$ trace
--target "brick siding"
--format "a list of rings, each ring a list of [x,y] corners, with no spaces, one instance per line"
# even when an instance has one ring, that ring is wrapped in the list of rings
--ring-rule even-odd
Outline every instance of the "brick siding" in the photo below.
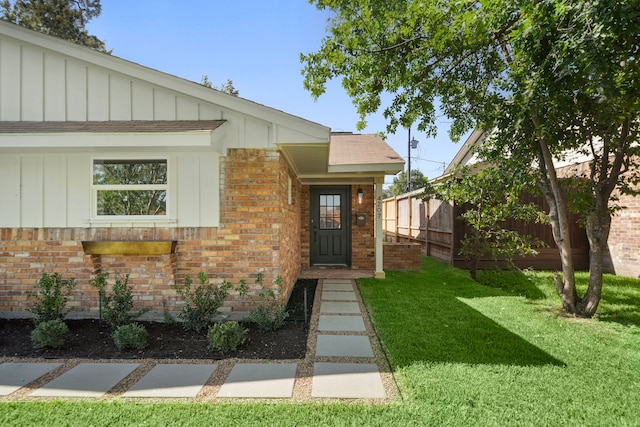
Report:
[[[629,277],[640,277],[640,196],[633,196],[616,193],[619,198],[618,205],[626,207],[615,213],[612,218],[608,243],[609,254],[605,254],[604,265],[607,270],[618,275]],[[558,171],[559,177],[589,174],[589,163],[584,163],[563,168]]]
[[[422,256],[421,249],[422,245],[418,243],[384,243],[383,246],[383,266],[385,271],[395,270],[404,271],[421,271],[421,260]]]
[[[23,313],[28,306],[26,291],[35,290],[34,286],[43,273],[60,272],[64,278],[75,278],[77,284],[69,303],[76,316],[96,316],[98,308],[98,292],[88,284],[92,276],[101,272],[110,274],[110,284],[115,274],[129,274],[137,307],[145,307],[155,313],[161,313],[165,308],[172,312],[179,310],[180,298],[173,289],[176,283],[183,283],[186,273],[195,278],[200,271],[208,273],[211,283],[220,284],[224,279],[236,285],[245,278],[255,296],[260,289],[254,283],[258,272],[263,273],[263,283],[270,287],[279,274],[283,279],[284,299],[289,294],[299,271],[300,259],[300,221],[303,192],[296,180],[292,179],[292,205],[288,204],[289,178],[293,173],[277,150],[233,149],[221,161],[221,220],[219,228],[44,228],[40,229],[12,228],[0,229],[0,313],[12,312]],[[157,256],[86,255],[81,241],[101,241],[105,240],[172,240],[177,242],[175,253]],[[253,306],[249,300],[232,294],[221,311],[246,312]]]

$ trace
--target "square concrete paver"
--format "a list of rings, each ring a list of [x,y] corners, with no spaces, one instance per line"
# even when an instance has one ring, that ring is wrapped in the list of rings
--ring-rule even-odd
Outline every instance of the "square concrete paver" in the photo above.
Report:
[[[316,357],[358,357],[373,358],[374,355],[369,337],[365,336],[324,335],[320,334],[317,338],[316,353]]]
[[[321,296],[321,300],[326,301],[356,301],[356,294],[352,291],[323,291]]]
[[[329,282],[325,279],[323,282],[323,288],[322,286],[323,291],[353,291],[354,287],[352,283],[350,281],[342,282]]]
[[[6,396],[18,390],[22,387],[58,367],[61,366],[61,363],[4,363],[0,365],[0,396]]]
[[[216,364],[158,364],[141,379],[122,395],[124,397],[145,397],[158,398],[165,397],[178,398],[182,397],[187,398],[196,396],[213,373],[217,366]]]
[[[30,396],[41,397],[100,397],[112,388],[139,366],[139,363],[82,363],[31,393]]]
[[[360,314],[360,308],[357,302],[347,302],[325,301],[321,301],[320,313],[325,314]]]
[[[348,332],[362,332],[366,331],[364,321],[361,316],[341,316],[321,315],[319,317],[318,330],[321,331]]]
[[[315,363],[312,384],[312,397],[329,398],[355,398],[366,399],[385,398],[387,397],[379,370],[375,364],[353,364],[331,363]]]
[[[220,389],[217,396],[224,398],[292,398],[297,366],[297,364],[241,363],[235,365],[228,377]]]

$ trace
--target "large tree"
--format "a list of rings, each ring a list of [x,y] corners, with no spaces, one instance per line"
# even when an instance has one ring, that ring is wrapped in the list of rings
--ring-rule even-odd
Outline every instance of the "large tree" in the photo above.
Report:
[[[89,34],[85,27],[90,20],[100,15],[101,11],[100,0],[17,0],[13,1],[1,0],[0,5],[3,19],[31,29],[55,36],[108,53],[104,42]]]
[[[364,0],[316,0],[317,6],[335,11],[327,35],[317,52],[303,55],[305,86],[316,98],[322,94],[328,80],[339,77],[361,116],[360,127],[368,115],[379,110],[383,99],[391,99],[383,108],[390,132],[417,122],[420,130],[435,134],[438,108],[452,120],[451,135],[455,140],[473,127],[493,132],[484,154],[488,158],[505,156],[525,167],[537,168],[538,183],[550,207],[548,214],[562,262],[562,274],[557,276],[556,287],[565,312],[589,318],[595,313],[601,297],[603,265],[616,191],[637,191],[640,117],[640,4],[638,0],[465,0],[460,1]],[[590,167],[581,186],[581,205],[590,246],[590,278],[587,292],[580,296],[576,290],[569,232],[567,205],[555,164],[570,152],[578,153],[588,161]]]
[[[393,177],[393,184],[385,192],[384,196],[389,197],[398,196],[407,193],[408,187],[407,174],[406,170]],[[417,189],[424,188],[427,182],[427,179],[421,171],[417,169],[411,169],[411,187],[412,191]]]

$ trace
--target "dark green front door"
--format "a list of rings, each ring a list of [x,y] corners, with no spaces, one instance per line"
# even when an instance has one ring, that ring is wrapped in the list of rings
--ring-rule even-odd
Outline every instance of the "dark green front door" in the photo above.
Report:
[[[346,186],[324,187],[311,187],[311,210],[310,221],[311,238],[310,260],[312,265],[350,265],[350,259],[350,195],[350,187]]]

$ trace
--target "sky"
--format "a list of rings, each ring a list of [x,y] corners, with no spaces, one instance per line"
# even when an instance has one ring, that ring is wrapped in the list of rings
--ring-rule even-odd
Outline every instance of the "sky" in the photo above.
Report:
[[[387,123],[381,112],[367,118],[367,127],[360,132],[355,128],[359,118],[355,108],[338,80],[329,83],[325,94],[315,101],[309,92],[304,89],[300,53],[311,53],[318,50],[324,37],[328,35],[327,29],[330,13],[319,9],[303,0],[102,0],[102,14],[87,25],[89,32],[105,42],[113,55],[184,79],[200,82],[205,74],[214,86],[218,86],[230,79],[241,97],[329,127],[334,131],[349,131],[363,133],[386,132]],[[432,178],[439,176],[455,155],[463,142],[452,143],[447,133],[449,126],[444,118],[438,125],[439,130],[437,138],[428,138],[413,127],[411,137],[419,141],[418,147],[411,150],[411,168],[421,170],[425,176]],[[386,140],[406,161],[408,153],[408,129],[400,129],[394,134],[388,134]],[[391,184],[394,177],[387,177],[384,183]]]

